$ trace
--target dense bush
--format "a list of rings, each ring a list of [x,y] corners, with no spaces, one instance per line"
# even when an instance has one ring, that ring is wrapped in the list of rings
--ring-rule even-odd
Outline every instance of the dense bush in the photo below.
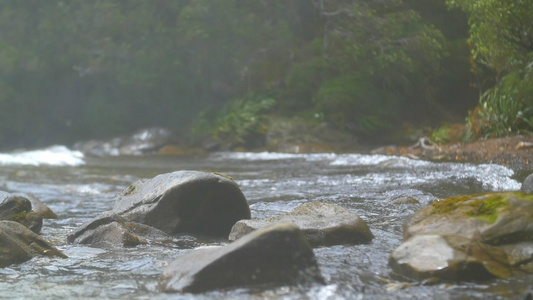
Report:
[[[243,112],[255,110],[247,95],[274,95],[276,102],[273,113],[289,115],[319,115],[342,130],[369,136],[396,128],[399,120],[407,118],[414,123],[420,118],[442,118],[447,110],[466,99],[451,93],[468,88],[468,68],[448,68],[451,55],[458,55],[464,58],[451,60],[468,66],[468,53],[454,50],[459,47],[467,48],[460,33],[466,29],[445,21],[458,18],[457,11],[447,11],[442,1],[428,4],[427,0],[355,0],[323,1],[278,0],[266,1],[244,0],[166,0],[96,1],[74,0],[24,1],[4,0],[0,5],[0,147],[33,146],[41,144],[74,142],[81,139],[110,136],[156,125],[186,132],[195,120],[220,107],[227,107],[210,119],[219,123],[210,127],[213,135],[237,142],[255,126],[244,122]]]
[[[503,0],[499,1],[483,0],[476,1],[456,0],[447,0],[449,5],[459,7],[468,13],[469,18],[472,72],[478,75],[486,73],[486,69],[492,70],[494,84],[487,88],[480,83],[481,94],[478,107],[471,111],[467,119],[468,134],[466,138],[492,137],[533,131],[533,24],[530,19],[533,14],[533,2],[528,0]]]
[[[220,111],[207,110],[199,114],[193,127],[193,132],[196,136],[211,135],[220,143],[230,147],[244,146],[251,147],[262,145],[266,130],[266,126],[264,114],[275,104],[275,99],[266,96],[254,94],[250,94],[240,98],[227,102]]]
[[[469,128],[473,137],[495,137],[508,135],[514,133],[533,132],[533,63],[523,70],[513,72],[503,77],[496,86],[486,91],[480,99],[480,104],[478,109],[472,113],[468,120]]]

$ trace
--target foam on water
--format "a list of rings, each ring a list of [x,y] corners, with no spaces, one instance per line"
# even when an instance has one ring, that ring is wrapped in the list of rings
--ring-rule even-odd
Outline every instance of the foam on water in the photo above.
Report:
[[[284,160],[301,159],[309,161],[317,160],[332,159],[338,155],[329,153],[311,154],[296,154],[288,153],[266,152],[260,152],[256,153],[252,152],[220,152],[218,153],[214,153],[210,158],[213,160],[229,160],[227,159],[236,160],[263,161],[278,160]]]
[[[84,155],[80,152],[71,150],[64,146],[60,145],[56,145],[47,148],[35,150],[10,153],[0,153],[0,165],[31,165],[35,166],[44,165],[67,166],[76,166],[84,164]]]
[[[510,169],[501,165],[491,164],[482,164],[434,162],[396,156],[357,154],[334,154],[330,153],[310,154],[299,154],[264,152],[256,153],[239,153],[224,152],[214,154],[210,159],[217,160],[273,161],[285,161],[324,162],[334,167],[369,167],[370,171],[363,176],[354,178],[355,183],[373,182],[382,184],[388,182],[408,182],[412,184],[421,184],[447,180],[451,178],[465,179],[473,178],[480,182],[484,188],[495,191],[512,190],[520,190],[520,183],[510,177],[515,173]],[[372,172],[372,167],[376,167],[376,173]],[[387,173],[388,169],[397,171]]]

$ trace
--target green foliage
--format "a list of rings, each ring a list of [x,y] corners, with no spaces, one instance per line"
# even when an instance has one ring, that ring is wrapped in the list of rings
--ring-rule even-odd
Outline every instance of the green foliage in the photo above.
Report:
[[[438,144],[443,144],[456,143],[461,142],[465,140],[465,136],[466,130],[465,126],[461,124],[445,124],[434,130],[431,134],[431,140]]]
[[[533,132],[533,65],[529,65],[524,71],[516,71],[504,76],[496,86],[488,90],[481,96],[479,108],[476,113],[471,115],[469,119],[469,126],[474,135],[478,137],[492,137],[503,136],[518,132]]]
[[[446,23],[447,10],[440,4],[417,0],[268,1],[238,0],[164,0],[96,1],[74,0],[22,1],[4,0],[0,5],[0,146],[26,146],[32,143],[66,143],[81,139],[108,136],[153,125],[186,130],[196,118],[196,128],[206,128],[220,139],[228,138],[232,143],[245,143],[263,127],[252,116],[273,104],[263,104],[261,94],[276,95],[278,112],[288,115],[317,113],[339,127],[357,134],[371,135],[391,128],[398,118],[413,115],[413,107],[422,112],[427,111],[427,102],[445,100],[433,90],[445,91],[437,76],[451,80],[462,77],[451,75],[458,68],[441,73],[449,42],[431,20],[420,17],[419,11],[437,12]],[[211,107],[225,107],[221,112],[196,114]],[[468,58],[456,61],[468,63]]]
[[[273,107],[276,101],[274,99],[258,94],[249,94],[244,97],[238,98],[227,103],[219,112],[207,111],[202,112],[198,117],[193,128],[193,132],[197,135],[210,135],[215,137],[218,141],[229,144],[232,146],[257,146],[256,143],[260,144],[262,138],[266,132],[266,127],[264,115],[269,109]]]
[[[393,96],[377,88],[363,79],[353,76],[347,76],[334,79],[326,82],[321,86],[319,91],[316,96],[317,110],[325,114],[327,120],[338,127],[349,131],[368,136],[381,132],[390,128],[397,109],[397,105]]]
[[[469,14],[470,36],[469,40],[473,47],[472,51],[475,59],[499,71],[521,68],[529,64],[533,59],[533,24],[530,19],[533,14],[533,1],[527,0],[479,0],[475,1],[467,0],[446,0],[450,6],[459,7]]]
[[[533,24],[530,19],[533,14],[533,2],[528,0],[504,0],[500,1],[484,0],[473,1],[459,0],[447,0],[448,6],[459,7],[469,15],[469,39],[472,55],[472,71],[478,73],[477,65],[481,64],[490,68],[497,74],[507,74],[495,80],[495,85],[489,88],[481,94],[478,107],[471,111],[467,120],[468,138],[490,137],[501,136],[527,131],[531,132],[533,128],[533,71]]]

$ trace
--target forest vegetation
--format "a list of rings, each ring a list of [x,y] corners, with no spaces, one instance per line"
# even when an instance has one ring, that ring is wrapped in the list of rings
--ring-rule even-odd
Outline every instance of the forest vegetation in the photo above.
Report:
[[[532,131],[533,125],[533,2],[529,0],[213,0],[1,0],[0,5],[0,148],[27,147],[59,143],[63,144],[91,138],[105,138],[152,126],[162,126],[186,135],[210,135],[244,144],[265,132],[265,114],[304,118],[312,122],[326,122],[338,130],[368,139],[386,139],[409,126],[429,126],[436,128],[446,122],[458,122],[466,124],[462,138],[471,139]],[[435,139],[446,142],[447,126],[436,131]]]

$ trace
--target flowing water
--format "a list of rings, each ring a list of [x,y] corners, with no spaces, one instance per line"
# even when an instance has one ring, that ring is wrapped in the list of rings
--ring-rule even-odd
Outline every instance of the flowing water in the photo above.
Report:
[[[0,155],[0,190],[28,193],[36,196],[56,213],[60,219],[44,221],[42,236],[68,255],[67,259],[39,257],[22,264],[0,269],[0,299],[79,299],[95,297],[101,299],[190,299],[193,295],[167,294],[159,291],[158,280],[164,267],[175,258],[191,250],[179,247],[143,246],[133,248],[103,249],[66,244],[66,236],[102,212],[112,208],[116,194],[138,179],[153,177],[158,174],[180,170],[217,171],[233,177],[249,201],[253,218],[271,217],[288,212],[303,203],[315,201],[337,204],[357,214],[368,223],[376,238],[370,244],[323,247],[314,250],[327,285],[308,287],[239,288],[194,295],[200,299],[415,299],[508,299],[525,292],[533,277],[526,278],[454,284],[444,283],[425,285],[393,273],[387,263],[389,255],[402,241],[402,225],[414,212],[433,201],[452,196],[490,191],[517,190],[521,186],[513,177],[513,171],[499,165],[479,165],[456,163],[437,163],[390,156],[353,154],[216,153],[205,156],[84,157],[81,153],[59,146],[41,150]],[[402,197],[413,197],[421,204],[393,204],[394,200]]]

